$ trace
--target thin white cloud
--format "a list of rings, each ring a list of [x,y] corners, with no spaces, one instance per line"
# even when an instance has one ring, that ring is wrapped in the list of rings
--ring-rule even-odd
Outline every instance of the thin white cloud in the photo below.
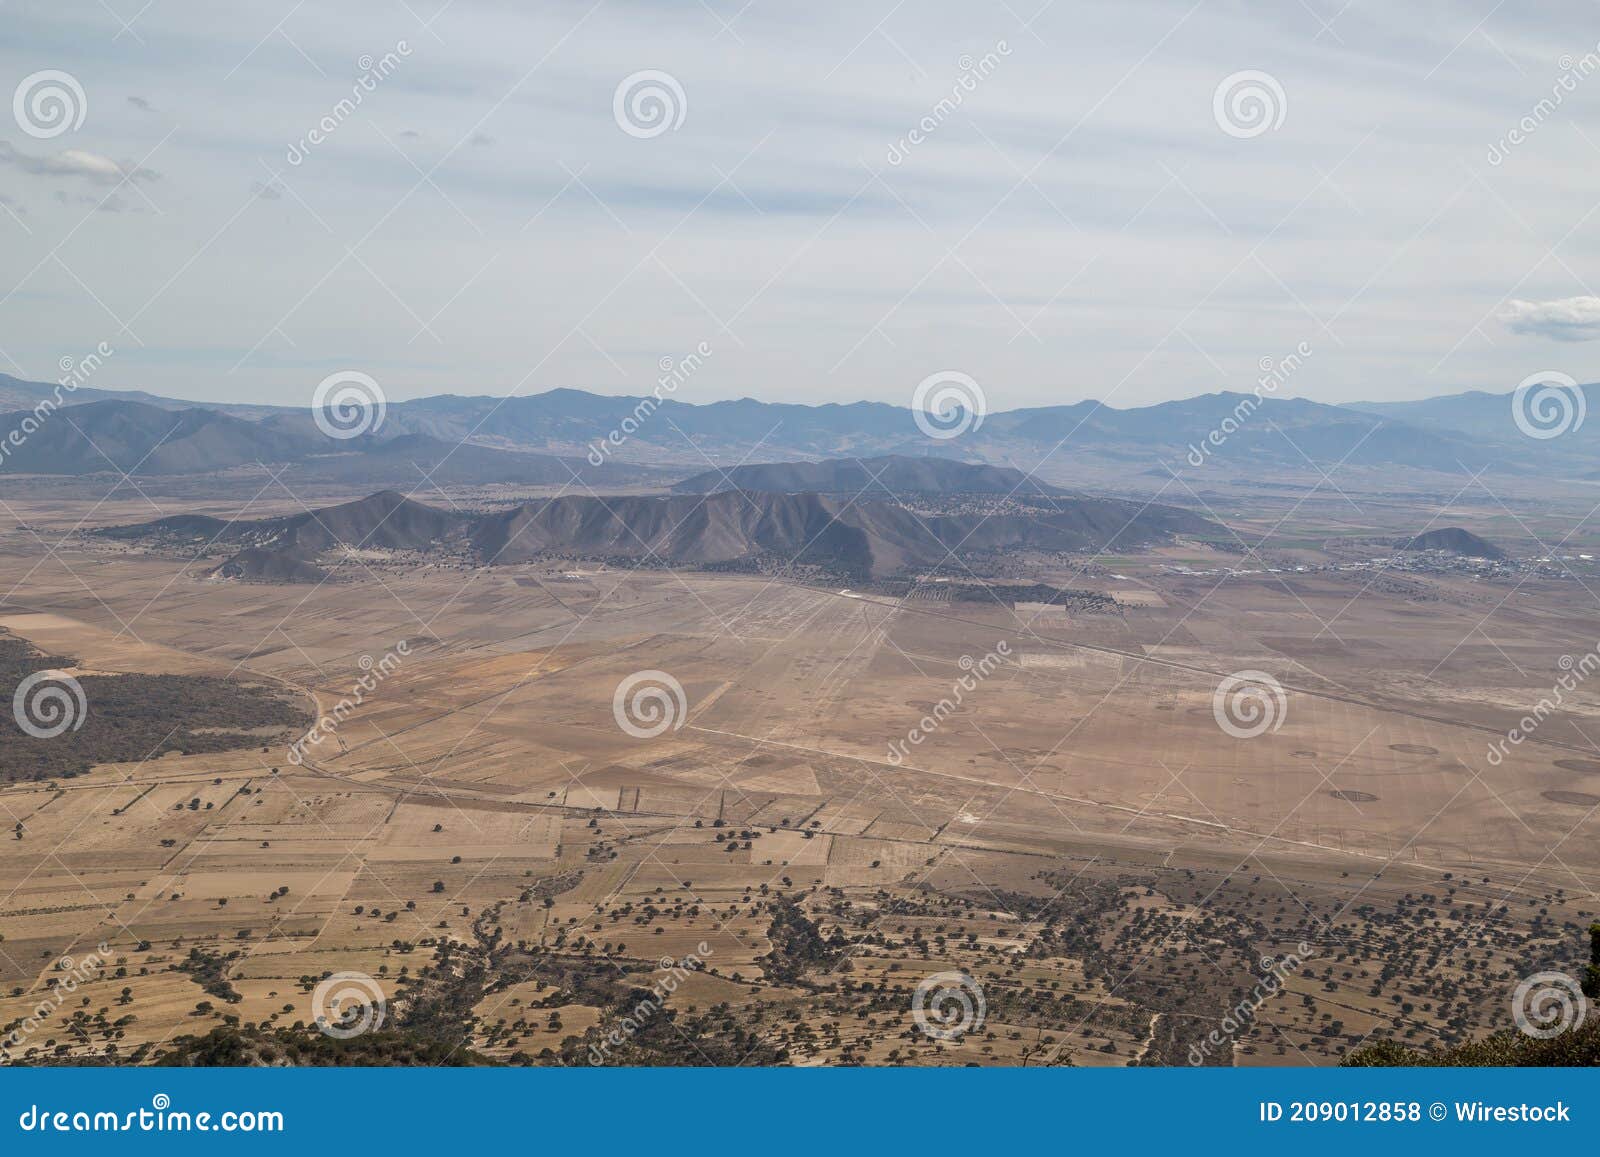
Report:
[[[1512,300],[1500,314],[1501,319],[1512,332],[1546,337],[1562,341],[1579,342],[1600,339],[1600,296],[1577,296],[1568,298],[1539,302]]]
[[[159,174],[147,168],[126,166],[103,155],[80,149],[68,149],[52,154],[34,155],[21,152],[8,142],[0,141],[0,165],[8,165],[33,175],[82,179],[99,184],[116,184],[126,177],[132,180],[149,182],[159,179]]]

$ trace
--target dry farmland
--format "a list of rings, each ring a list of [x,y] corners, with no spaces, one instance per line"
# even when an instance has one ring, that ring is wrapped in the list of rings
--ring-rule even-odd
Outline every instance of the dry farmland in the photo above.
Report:
[[[1575,968],[1600,882],[1600,687],[1581,687],[1523,743],[1487,753],[1598,637],[1581,581],[1536,573],[1506,578],[1259,567],[1196,546],[1061,571],[1116,601],[1082,608],[853,590],[770,575],[710,574],[576,564],[473,567],[372,557],[340,582],[275,586],[207,580],[179,559],[74,537],[73,527],[152,517],[136,495],[96,508],[38,497],[0,537],[0,631],[99,679],[165,675],[234,682],[295,710],[298,725],[252,726],[247,746],[133,753],[77,773],[0,784],[0,1015],[10,1060],[152,1059],[214,1031],[315,1036],[325,978],[351,972],[384,1007],[374,1041],[409,1035],[461,1056],[534,1064],[1328,1064],[1369,1038],[1433,1047],[1506,1026],[1516,981],[1543,968]],[[1261,735],[1230,735],[1215,717],[1218,682],[1238,671],[1268,672],[1283,690]],[[683,691],[622,715],[613,696],[636,672],[663,673]],[[334,718],[317,742],[291,747],[315,718]]]

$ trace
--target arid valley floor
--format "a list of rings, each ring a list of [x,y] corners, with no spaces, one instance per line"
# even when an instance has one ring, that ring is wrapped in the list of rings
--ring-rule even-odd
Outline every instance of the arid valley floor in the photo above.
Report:
[[[850,589],[801,577],[562,562],[485,567],[360,552],[330,582],[278,585],[210,580],[184,559],[78,533],[182,512],[237,513],[242,499],[26,484],[8,490],[0,543],[0,630],[102,687],[123,676],[208,675],[247,685],[301,722],[250,728],[251,746],[162,754],[0,784],[0,1027],[32,1022],[9,1059],[153,1059],[220,1026],[309,1026],[317,982],[344,971],[375,978],[391,1033],[422,1035],[463,1056],[536,1064],[1332,1064],[1360,1043],[1392,1038],[1426,1049],[1506,1026],[1515,984],[1540,969],[1576,967],[1600,884],[1600,686],[1584,686],[1497,761],[1489,751],[1599,639],[1586,496],[1379,493],[1209,492],[1203,512],[1229,527],[1233,541],[1057,561],[1049,580],[1113,600],[1079,607],[953,596],[949,572],[905,589]],[[1533,564],[1502,568],[1362,562],[1356,544],[1429,526],[1464,525]],[[644,739],[618,725],[613,695],[637,672],[667,672],[684,691],[684,713]],[[1268,672],[1284,689],[1264,733],[1240,738],[1218,726],[1218,682],[1237,672]],[[912,993],[927,976],[964,973],[979,1022],[953,1040],[921,1030]],[[344,500],[266,487],[251,517]],[[291,761],[289,741],[344,700],[338,731]],[[91,968],[65,997],[60,980],[88,957]],[[658,1011],[634,1011],[667,978]],[[1282,991],[1249,1001],[1269,974]]]

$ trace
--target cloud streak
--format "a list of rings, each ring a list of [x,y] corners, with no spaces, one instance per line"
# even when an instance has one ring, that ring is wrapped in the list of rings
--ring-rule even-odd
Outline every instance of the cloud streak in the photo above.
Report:
[[[125,179],[150,183],[160,179],[160,174],[150,169],[120,163],[100,154],[80,149],[67,149],[51,154],[36,155],[21,152],[8,142],[0,141],[0,164],[31,175],[85,180],[93,184],[114,185]]]

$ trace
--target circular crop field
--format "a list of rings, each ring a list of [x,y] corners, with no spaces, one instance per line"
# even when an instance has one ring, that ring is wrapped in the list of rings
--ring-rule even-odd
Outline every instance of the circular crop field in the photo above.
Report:
[[[1572,791],[1550,790],[1541,793],[1544,798],[1553,802],[1586,807],[1600,806],[1600,797],[1592,794]]]
[[[1587,774],[1600,774],[1600,761],[1574,758],[1565,758],[1553,761],[1555,766],[1564,770]]]

